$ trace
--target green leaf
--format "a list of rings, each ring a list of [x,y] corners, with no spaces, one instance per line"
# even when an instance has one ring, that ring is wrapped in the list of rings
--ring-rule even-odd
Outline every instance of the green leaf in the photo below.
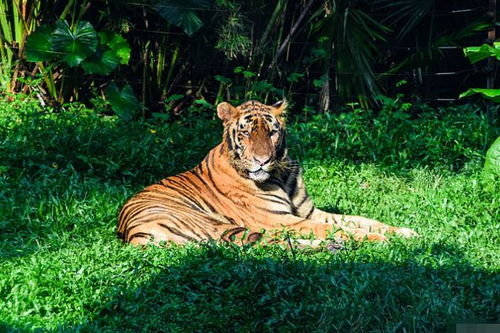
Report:
[[[157,0],[154,6],[155,10],[169,23],[178,27],[182,28],[185,33],[190,36],[200,29],[203,25],[203,23],[194,10],[209,8],[209,0]]]
[[[324,83],[324,80],[322,79],[314,79],[313,82],[313,86],[317,88],[321,88]]]
[[[104,31],[99,33],[99,36],[101,44],[106,45],[112,50],[114,51],[116,55],[120,58],[120,64],[128,64],[130,57],[131,49],[126,39],[120,35],[116,33],[109,31]]]
[[[490,99],[491,100],[496,103],[500,103],[500,89],[492,89],[474,88],[470,88],[465,92],[461,94],[460,94],[459,98],[468,97],[475,94],[479,94],[484,98]]]
[[[198,99],[193,102],[193,103],[200,106],[204,107],[208,109],[213,109],[215,106],[208,102],[204,99]]]
[[[498,137],[489,149],[488,149],[482,174],[482,180],[485,190],[490,191],[495,189],[497,183],[500,183],[500,137]]]
[[[100,45],[95,52],[81,63],[83,70],[88,74],[95,74],[106,75],[112,72],[120,63],[120,57],[116,54],[114,50],[106,50]]]
[[[105,95],[111,105],[112,110],[122,119],[126,121],[131,121],[134,117],[137,112],[140,108],[140,104],[135,95],[133,91],[131,86],[127,84],[120,90],[113,82],[106,87],[105,91]]]
[[[71,67],[77,66],[85,59],[96,51],[98,42],[96,32],[91,24],[86,21],[80,21],[74,31],[71,30],[67,22],[59,20],[56,24],[56,28],[51,37],[50,41],[54,50],[62,53],[62,59]]]
[[[287,81],[293,83],[294,83],[298,82],[300,78],[304,77],[304,75],[303,73],[299,73],[293,72],[295,73],[291,73],[287,78]]]
[[[165,101],[167,103],[179,100],[183,98],[184,98],[185,95],[181,94],[174,94],[170,95],[167,99],[166,97]]]
[[[463,49],[464,54],[470,61],[473,64],[489,57],[496,57],[497,60],[500,60],[500,42],[494,42],[493,46],[486,44],[479,46],[475,46],[467,47]]]
[[[256,74],[250,71],[244,70],[246,71],[242,71],[242,75],[246,78],[251,78],[255,76],[256,76]]]
[[[214,76],[215,80],[216,80],[222,83],[227,84],[229,84],[233,81],[229,78],[225,77],[221,75],[216,75]]]
[[[50,38],[54,29],[54,28],[47,25],[41,25],[35,32],[31,33],[27,39],[26,46],[26,55],[27,61],[31,62],[35,62],[46,61],[54,58],[56,54],[51,47]]]
[[[274,88],[272,84],[266,81],[256,81],[252,86],[252,90],[256,91],[257,92],[265,92],[271,90]]]
[[[237,74],[242,72],[244,69],[244,67],[240,66],[236,66],[238,67],[234,68],[233,72]]]

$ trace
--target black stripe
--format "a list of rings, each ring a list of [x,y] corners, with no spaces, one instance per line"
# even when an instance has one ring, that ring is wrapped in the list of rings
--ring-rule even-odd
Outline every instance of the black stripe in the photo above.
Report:
[[[194,174],[206,187],[212,195],[219,203],[223,204],[220,200],[215,192],[213,191],[211,186],[199,175],[195,173]],[[215,184],[212,178],[210,169],[208,163],[208,159],[206,159],[205,162],[207,170],[207,175],[214,188],[223,196],[226,197],[224,193],[221,192]],[[216,212],[215,208],[213,212]]]
[[[167,180],[178,186],[178,188],[174,188],[165,184],[162,185],[173,190],[181,196],[176,196],[175,199],[178,199],[193,209],[202,212],[206,212],[201,206],[202,204],[194,198],[200,192],[200,188],[193,183],[186,176],[181,174],[182,175],[177,175],[172,177],[178,177],[185,181],[189,182],[198,191],[194,191],[188,187],[185,186],[186,184],[173,180],[170,176]]]
[[[130,228],[130,223],[133,222],[137,215],[141,214],[144,210],[145,207],[141,206],[140,206],[136,208],[136,209],[133,213],[133,214],[128,217],[126,225],[124,226],[125,232],[125,238],[128,238],[128,234],[131,227]]]
[[[201,166],[202,165],[198,165],[193,169],[193,173],[198,172],[201,174],[203,174],[203,170]],[[223,148],[222,144],[221,147],[222,148]]]
[[[234,219],[230,217],[224,215],[222,216],[230,222],[230,224],[237,225],[238,225]]]
[[[286,151],[286,133],[284,130],[282,133],[278,147],[276,151],[276,159],[279,160],[283,159],[285,151]]]
[[[306,219],[309,219],[313,212],[315,208],[314,205],[313,205],[310,210],[308,214],[306,215]]]
[[[196,239],[188,235],[184,234],[179,230],[175,228],[170,227],[162,223],[158,223],[161,227],[166,228],[169,232],[173,234],[187,239],[191,241],[196,241]]]
[[[184,221],[181,221],[180,218],[177,217],[172,215],[171,218],[177,221],[181,224],[182,224],[182,227],[173,221],[171,222],[173,223],[180,229],[184,228],[191,232],[193,234],[200,239],[204,238],[200,236],[189,224]],[[190,222],[192,222],[191,220]]]
[[[201,188],[196,184],[188,177],[183,173],[176,176],[178,177],[189,183],[199,192],[201,192]],[[190,172],[192,173],[192,169]]]
[[[213,153],[209,155],[209,159],[210,159],[210,155],[213,155],[211,156],[211,160],[210,162],[207,160],[206,164],[208,172],[208,177],[214,188],[221,194],[225,197],[226,197],[226,195],[223,191],[218,188],[213,179],[211,169],[215,169],[215,167]],[[209,162],[211,167],[210,169],[209,164]]]
[[[172,187],[171,185],[164,183],[162,183],[163,186],[168,188],[186,197],[190,197],[193,193],[189,191],[190,189],[184,185],[187,185],[183,183],[173,179],[173,177],[179,177],[177,176],[172,176],[163,180],[173,184],[177,187]],[[171,196],[167,193],[160,191],[150,190],[150,192],[161,194],[162,194],[167,198]],[[183,194],[181,191],[181,189],[185,190]]]
[[[226,142],[228,149],[228,151],[232,151],[234,148],[233,143],[231,139],[229,134],[226,134],[225,139],[226,137]]]
[[[200,226],[200,225],[197,220],[198,217],[191,217],[190,221],[189,222],[197,227],[201,233],[202,233],[208,238],[206,239],[210,239],[212,238],[210,234],[205,230],[205,226]],[[180,219],[181,218],[176,215],[172,215],[172,219],[173,218],[180,223],[184,225],[186,223]],[[202,239],[203,238],[193,231],[193,233]],[[207,216],[203,216],[203,218],[210,218]]]
[[[270,177],[272,178],[269,178],[266,182],[277,186],[284,190],[282,181],[276,178]]]
[[[231,237],[243,231],[246,231],[247,229],[243,227],[236,227],[238,228],[230,229],[227,230],[221,235],[221,239],[227,242],[232,242]]]
[[[273,210],[261,207],[254,207],[260,210],[268,212],[273,214],[282,215],[287,215],[291,213],[288,211]]]
[[[284,204],[291,205],[291,202],[286,198],[281,197],[277,195],[273,194],[271,194],[266,193],[259,195],[258,193],[257,196],[261,198],[263,197],[261,196],[266,196],[266,198],[264,198],[262,199],[269,200],[271,199],[267,198],[267,197],[271,197],[279,200],[283,202]]]
[[[296,172],[292,172],[292,173],[287,181],[287,187],[289,181],[291,182],[289,186],[289,190],[292,190],[288,193],[287,193],[292,200],[294,198],[297,191],[297,180],[298,176]],[[291,176],[291,180],[290,178]]]
[[[304,197],[296,206],[297,209],[299,209],[305,202],[308,198],[307,192],[306,194],[305,192]]]
[[[205,200],[200,196],[202,189],[196,184],[188,177],[183,174],[182,174],[178,176],[180,177],[184,180],[190,184],[196,189],[198,193],[194,192],[193,196],[198,194],[198,198],[196,198],[201,200],[198,200],[193,199],[195,198],[190,197],[189,199],[197,203],[195,204],[201,205],[200,201],[208,206],[211,211],[211,212],[215,212],[215,208],[211,205]],[[193,175],[200,179],[196,173],[192,170],[188,171]],[[204,212],[207,212],[204,210],[200,207],[196,207],[197,210]],[[202,184],[206,185],[206,182]]]
[[[200,195],[200,198],[206,206],[208,206],[211,211],[212,212],[216,212],[215,208],[206,200],[202,197]],[[206,186],[207,186],[206,182],[203,181],[203,180],[195,171],[191,170],[190,173],[196,177]]]
[[[134,206],[138,205],[138,207],[134,207],[130,209],[130,213],[127,216],[127,221],[129,222],[133,220],[136,216],[143,212],[145,207],[143,202],[138,202],[140,203],[136,203]],[[126,207],[130,207],[130,204],[129,206]]]
[[[138,237],[147,238],[149,237],[150,239],[153,235],[149,233],[142,232],[138,232],[134,234],[128,239],[128,242],[131,242],[134,238]]]

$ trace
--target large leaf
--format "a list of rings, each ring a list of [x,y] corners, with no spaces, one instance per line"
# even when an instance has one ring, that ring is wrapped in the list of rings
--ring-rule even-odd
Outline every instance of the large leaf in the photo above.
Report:
[[[500,184],[500,138],[499,136],[488,150],[486,156],[484,167],[482,175],[483,184],[486,190],[490,191],[495,189],[497,184]]]
[[[47,25],[42,25],[34,32],[27,38],[25,54],[28,62],[35,62],[46,61],[54,58],[56,54],[52,49],[50,41],[51,36],[54,28]]]
[[[119,117],[126,121],[132,120],[139,109],[140,108],[140,104],[133,92],[132,87],[127,84],[120,90],[113,82],[106,87],[105,92],[106,97],[110,103],[113,110]]]
[[[399,23],[402,24],[397,34],[396,38],[400,40],[402,39],[415,28],[428,13],[432,11],[435,6],[436,0],[375,0],[374,4],[382,10],[387,13],[382,22],[386,22],[392,25]]]
[[[203,26],[203,23],[196,13],[196,9],[204,9],[209,8],[209,0],[157,0],[154,7],[159,14],[169,23],[182,28],[185,33],[190,36],[197,31]]]
[[[470,61],[473,64],[489,57],[496,57],[497,60],[500,60],[500,42],[494,42],[493,46],[486,44],[479,46],[475,46],[467,47],[463,49],[465,55]]]
[[[120,63],[120,57],[116,54],[114,50],[107,50],[103,47],[99,46],[96,51],[81,63],[83,70],[88,74],[95,74],[106,75],[112,72]]]
[[[81,64],[84,70],[88,74],[97,74],[106,75],[113,71],[119,64],[127,64],[129,60],[131,50],[127,41],[121,36],[113,32],[106,31],[98,33],[100,42],[95,52],[83,61]]]
[[[61,20],[56,23],[56,28],[50,39],[52,46],[54,50],[62,53],[62,59],[71,67],[79,65],[82,61],[95,52],[98,44],[97,35],[92,25],[86,21],[80,21],[74,31],[71,30],[67,22]]]
[[[128,64],[130,57],[131,49],[126,39],[120,35],[116,33],[109,31],[99,32],[99,36],[101,44],[105,45],[115,52],[115,53],[119,58],[121,64]]]
[[[459,98],[468,97],[475,94],[479,94],[484,98],[490,99],[491,100],[496,103],[500,103],[500,89],[492,89],[474,88],[470,88],[465,92],[461,94],[460,94]]]

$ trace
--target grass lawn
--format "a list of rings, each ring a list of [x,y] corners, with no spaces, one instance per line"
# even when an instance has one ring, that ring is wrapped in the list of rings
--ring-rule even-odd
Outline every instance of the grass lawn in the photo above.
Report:
[[[278,246],[241,248],[211,244],[139,249],[123,245],[115,236],[117,214],[124,201],[139,189],[165,176],[193,167],[219,139],[221,127],[218,121],[200,119],[172,124],[150,122],[122,123],[114,117],[103,117],[75,104],[58,114],[48,113],[32,101],[19,99],[0,105],[0,330],[163,331],[389,331],[406,332],[441,331],[456,320],[498,320],[500,301],[500,194],[482,190],[480,173],[485,150],[500,132],[480,111],[468,106],[423,111],[413,119],[398,110],[385,110],[377,115],[362,111],[314,117],[307,122],[294,121],[289,125],[291,154],[302,161],[309,191],[318,207],[335,212],[368,216],[394,225],[412,227],[422,236],[418,239],[404,240],[393,238],[389,244],[347,243],[347,249],[334,254],[325,251],[301,250],[292,252]]]

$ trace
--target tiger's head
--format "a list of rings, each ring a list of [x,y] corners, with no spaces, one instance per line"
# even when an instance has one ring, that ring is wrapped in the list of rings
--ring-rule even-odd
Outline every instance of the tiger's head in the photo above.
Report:
[[[282,115],[286,108],[286,102],[282,101],[270,106],[256,101],[249,101],[235,107],[226,102],[220,103],[217,107],[218,117],[223,121],[224,127],[223,143],[227,149],[231,165],[244,177],[249,178],[260,183],[264,182],[271,176],[272,172],[283,167],[287,154],[285,138],[285,123]]]

